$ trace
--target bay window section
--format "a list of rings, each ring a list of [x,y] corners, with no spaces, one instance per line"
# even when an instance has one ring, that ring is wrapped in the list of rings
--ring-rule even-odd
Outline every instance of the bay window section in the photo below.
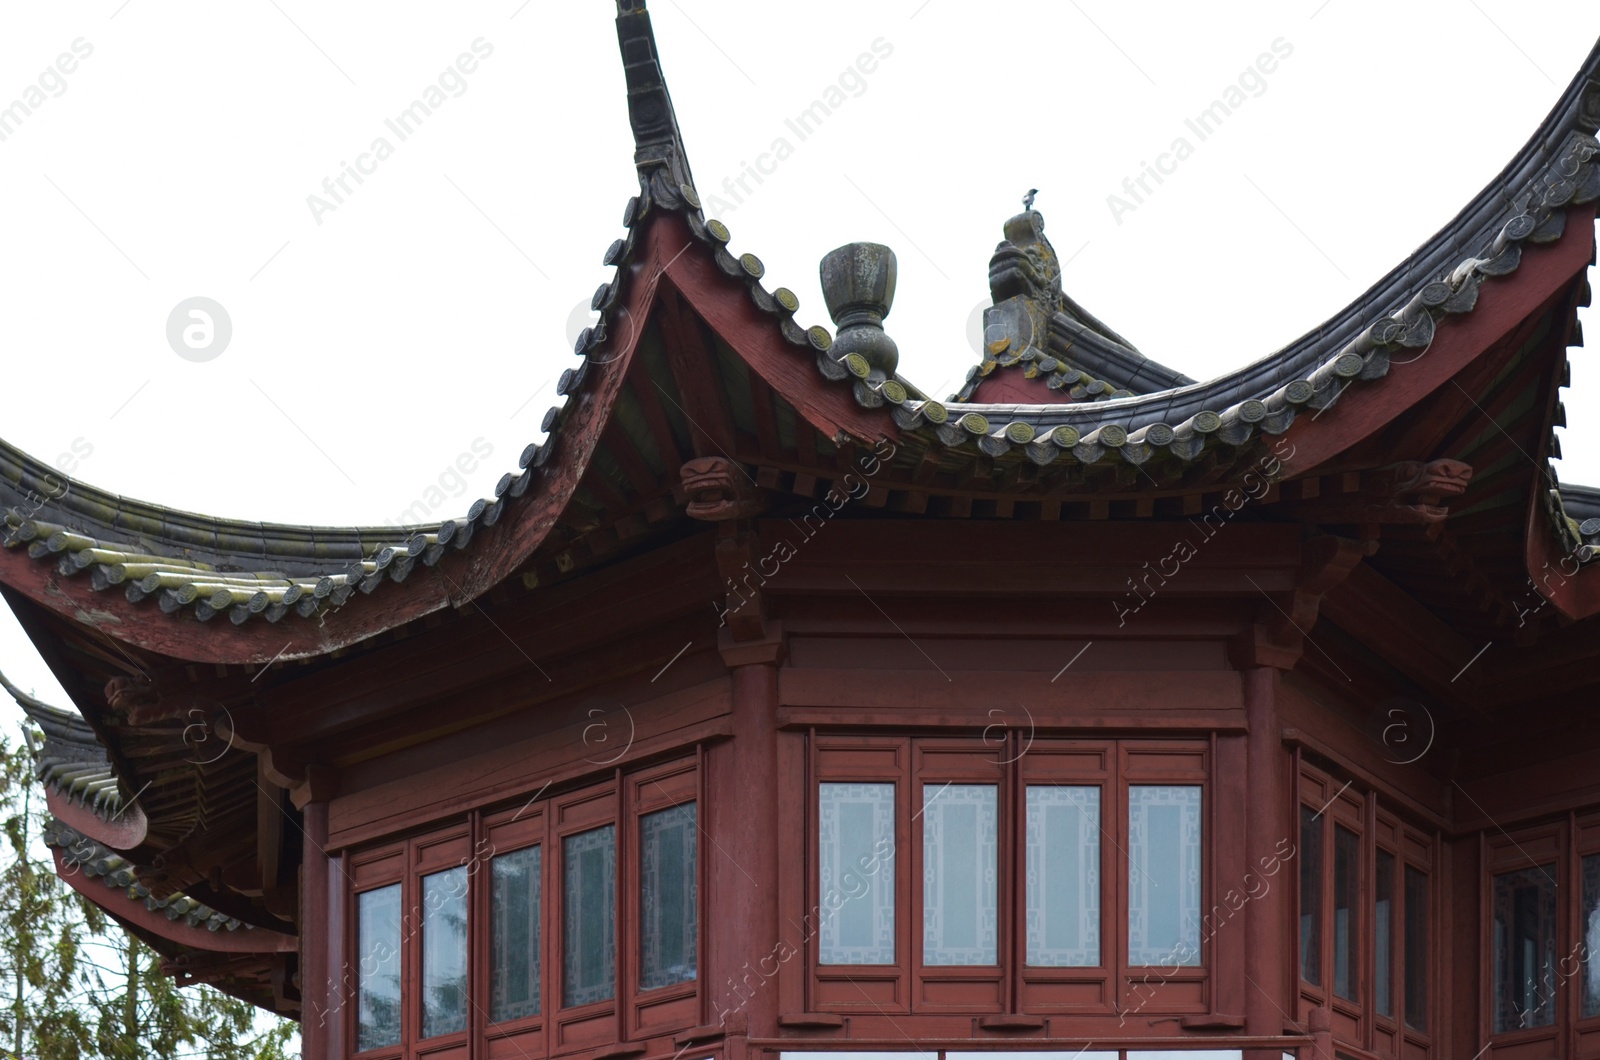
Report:
[[[532,846],[495,857],[492,862],[491,931],[491,987],[490,1020],[497,1022],[521,1019],[540,1014],[541,1008],[542,846]]]
[[[423,911],[422,924],[422,1038],[465,1031],[467,1016],[467,866],[461,866],[451,870],[426,876],[422,880]]]
[[[894,869],[895,785],[891,783],[823,783],[819,785],[819,877],[821,897],[819,944],[819,963],[826,965],[887,965],[895,963],[895,873]]]
[[[1129,811],[1128,948],[1130,965],[1196,965],[1200,964],[1200,919],[1201,787],[1185,785],[1131,785],[1128,789]]]
[[[357,1012],[357,1052],[399,1045],[401,1040],[401,884],[396,884],[358,894],[356,902],[358,923],[357,930],[359,953],[356,988]]]
[[[690,802],[643,816],[640,822],[640,989],[649,990],[694,980],[697,973],[698,941],[697,895],[697,834],[696,803]]]
[[[1038,967],[1092,967],[1100,965],[1100,788],[1093,786],[1028,785],[1026,796],[1026,912],[1027,964]]]
[[[699,852],[700,755],[622,772],[545,797],[543,789],[509,795],[505,805],[471,810],[400,839],[350,851],[342,946],[354,965],[342,998],[350,1013],[338,1054],[389,1060],[408,1057],[549,1056],[598,1039],[595,1027],[629,1036],[677,1033],[702,1021]]]
[[[993,965],[998,963],[998,807],[996,786],[946,783],[924,785],[923,820],[923,960],[926,965]]]
[[[1552,1025],[1555,1018],[1557,889],[1555,865],[1529,868],[1492,877],[1492,910],[1494,994],[1494,1026],[1496,1033]]]
[[[1334,832],[1333,945],[1334,949],[1333,988],[1336,995],[1347,1000],[1358,1000],[1359,936],[1359,918],[1360,877],[1359,838],[1352,832],[1336,826]]]
[[[611,1000],[615,995],[616,964],[615,958],[616,836],[614,824],[565,837],[563,844],[565,875],[562,902],[565,913],[564,932],[563,1003],[567,1008]]]
[[[1380,1057],[1425,1057],[1434,1050],[1429,1038],[1430,872],[1435,864],[1438,836],[1398,818],[1385,796],[1302,761],[1298,768],[1299,840],[1294,856],[1298,861],[1299,968],[1301,1012],[1320,1007],[1331,1010],[1335,1038]]]

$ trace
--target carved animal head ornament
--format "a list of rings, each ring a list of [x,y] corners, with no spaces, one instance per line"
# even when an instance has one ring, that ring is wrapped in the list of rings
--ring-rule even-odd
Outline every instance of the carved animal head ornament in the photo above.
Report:
[[[687,500],[686,513],[694,518],[709,521],[721,521],[751,517],[760,513],[764,506],[760,495],[744,470],[727,458],[717,456],[695,458],[685,463],[679,474]]]

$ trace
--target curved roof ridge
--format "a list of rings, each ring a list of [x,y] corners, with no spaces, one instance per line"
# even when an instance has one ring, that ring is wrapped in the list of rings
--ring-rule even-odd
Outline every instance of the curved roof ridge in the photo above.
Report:
[[[166,611],[192,606],[203,621],[227,611],[235,624],[259,613],[276,622],[292,609],[306,618],[343,602],[357,589],[369,592],[388,577],[401,582],[417,562],[433,567],[449,548],[465,549],[476,526],[494,525],[508,500],[520,497],[531,485],[532,468],[542,464],[547,445],[529,445],[522,454],[519,473],[504,473],[490,498],[480,498],[460,518],[401,527],[349,527],[278,524],[211,517],[118,495],[54,472],[49,466],[0,439],[0,548],[26,547],[31,558],[56,559],[59,573],[66,577],[88,570],[96,590],[122,585],[131,603],[157,595]],[[546,428],[558,410],[546,416]]]
[[[1289,346],[1221,377],[1141,395],[1073,404],[989,405],[932,401],[902,377],[875,372],[857,353],[834,357],[827,328],[797,324],[794,292],[763,287],[764,266],[754,254],[731,254],[727,226],[702,214],[643,0],[618,0],[617,30],[626,74],[640,191],[624,212],[625,237],[614,241],[603,259],[618,273],[596,291],[591,303],[601,319],[577,339],[578,366],[564,371],[556,391],[569,398],[597,376],[588,354],[611,341],[643,219],[655,208],[679,215],[722,273],[739,281],[789,346],[812,358],[824,380],[848,384],[859,406],[886,409],[900,430],[922,430],[947,448],[972,444],[992,458],[1020,450],[1038,466],[1062,459],[1143,464],[1160,452],[1189,463],[1215,442],[1234,446],[1287,430],[1301,408],[1328,408],[1352,382],[1377,380],[1387,373],[1392,354],[1426,349],[1445,316],[1473,311],[1483,280],[1510,274],[1521,265],[1523,244],[1560,240],[1569,207],[1600,198],[1600,86],[1600,46],[1595,49],[1538,132],[1497,178],[1432,239],[1335,317]],[[545,415],[546,442],[526,447],[518,466],[460,519],[405,527],[316,527],[216,519],[124,498],[57,475],[44,464],[0,441],[0,545],[55,561],[63,577],[86,571],[95,591],[121,586],[130,603],[155,597],[165,612],[189,609],[203,622],[226,612],[234,625],[259,615],[274,623],[292,611],[311,618],[389,580],[403,581],[416,565],[433,566],[450,550],[466,549],[477,527],[491,527],[529,488],[571,419],[593,419],[570,400]]]
[[[150,912],[163,912],[169,920],[181,920],[190,927],[200,928],[213,932],[256,931],[255,926],[231,916],[181,892],[158,898],[139,877],[137,864],[56,818],[48,817],[44,826],[43,837],[45,844],[52,849],[62,851],[67,864],[81,868],[85,876],[101,878],[107,887],[122,892],[128,900],[139,902]]]
[[[24,734],[34,760],[36,777],[47,789],[58,793],[104,820],[110,820],[122,810],[125,802],[122,786],[109,754],[88,722],[77,713],[52,706],[23,691],[0,672],[0,689],[9,694],[44,733],[42,744],[37,741],[32,731],[24,727]]]

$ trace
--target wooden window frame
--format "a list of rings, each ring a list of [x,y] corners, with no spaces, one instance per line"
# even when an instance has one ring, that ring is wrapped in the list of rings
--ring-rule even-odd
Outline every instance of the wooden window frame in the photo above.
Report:
[[[1297,865],[1293,937],[1293,965],[1302,1008],[1323,1007],[1329,1009],[1335,1039],[1383,1058],[1425,1057],[1431,1052],[1440,1017],[1439,999],[1444,986],[1437,956],[1440,918],[1439,839],[1434,833],[1415,827],[1399,815],[1382,793],[1302,760],[1297,762],[1295,815],[1297,857],[1305,857],[1300,807],[1322,812],[1321,867],[1322,912],[1317,929],[1321,944],[1319,985],[1304,979],[1299,931],[1301,895]],[[1338,828],[1357,835],[1359,892],[1355,907],[1359,912],[1354,931],[1356,998],[1339,997],[1334,986],[1335,838]],[[1405,907],[1405,874],[1408,867],[1424,873],[1428,887],[1427,930],[1425,1030],[1406,1024],[1405,929],[1411,911]],[[1380,850],[1395,857],[1394,906],[1391,915],[1390,977],[1392,1017],[1378,1014],[1376,1002],[1376,947],[1377,854]]]
[[[1557,889],[1555,934],[1558,954],[1565,955],[1570,949],[1575,919],[1578,871],[1573,830],[1569,818],[1511,830],[1480,833],[1480,947],[1482,970],[1480,981],[1480,1040],[1493,1044],[1493,1053],[1510,1056],[1543,1054],[1552,1051],[1559,1055],[1573,1055],[1564,1049],[1569,1028],[1575,1023],[1577,992],[1573,977],[1558,975],[1554,993],[1554,1012],[1550,1025],[1501,1032],[1494,1031],[1495,1000],[1494,991],[1495,955],[1493,934],[1495,877],[1520,870],[1550,868]]]
[[[1585,974],[1596,969],[1597,956],[1583,951],[1582,862],[1586,857],[1600,856],[1600,811],[1570,812],[1559,819],[1507,831],[1487,831],[1480,834],[1480,948],[1483,966],[1480,991],[1480,1036],[1499,1055],[1515,1056],[1554,1053],[1564,1056],[1589,1056],[1600,1050],[1600,1015],[1582,1016],[1582,989]],[[1494,1032],[1493,880],[1498,875],[1543,865],[1552,867],[1557,885],[1555,1015],[1551,1025],[1512,1031]]]
[[[1213,746],[1209,739],[1030,739],[1026,748],[969,737],[821,734],[812,736],[806,802],[806,906],[813,914],[803,922],[819,926],[825,897],[820,891],[819,786],[826,783],[889,783],[895,785],[895,962],[890,965],[821,965],[819,928],[813,926],[807,939],[809,1011],[893,1015],[1113,1015],[1133,1009],[1179,1015],[1210,1012],[1213,984],[1211,947],[1203,921],[1215,893]],[[990,784],[998,788],[997,964],[985,966],[929,966],[924,963],[922,902],[924,857],[920,815],[926,790],[948,783]],[[1051,785],[1097,787],[1100,791],[1100,964],[1092,967],[1026,965],[1026,794],[1029,786]],[[1128,965],[1128,788],[1143,785],[1199,787],[1201,794],[1200,963],[1173,967]]]
[[[1564,955],[1574,954],[1577,943],[1585,941],[1582,902],[1582,862],[1586,857],[1600,856],[1600,811],[1571,815],[1571,868],[1568,906],[1573,944],[1563,951]],[[1569,1007],[1572,1042],[1567,1054],[1574,1056],[1590,1055],[1600,1049],[1600,1013],[1586,1017],[1582,1014],[1583,987],[1585,974],[1600,975],[1600,954],[1583,951],[1576,973],[1571,975]],[[1558,963],[1558,971],[1565,973],[1565,966]],[[1570,955],[1562,959],[1570,962]]]
[[[707,883],[703,837],[705,773],[702,748],[688,756],[629,771],[616,770],[551,795],[542,788],[517,794],[505,803],[434,824],[409,835],[357,850],[348,855],[349,879],[342,892],[344,951],[359,955],[359,895],[396,883],[401,884],[401,1044],[356,1054],[358,976],[347,977],[340,1001],[352,1014],[343,1027],[345,1053],[361,1060],[465,1060],[469,1055],[560,1056],[611,1044],[684,1031],[701,1023],[707,955],[706,909]],[[686,802],[696,804],[696,977],[645,992],[638,986],[640,943],[640,818]],[[564,838],[607,825],[615,827],[616,863],[614,988],[611,999],[564,1007]],[[492,1022],[492,858],[535,846],[540,847],[540,1003],[538,1014]],[[466,1030],[420,1040],[422,877],[462,866],[468,869],[468,1016]]]
[[[1113,986],[1118,980],[1118,936],[1126,947],[1126,909],[1120,911],[1117,863],[1125,861],[1116,848],[1125,845],[1116,838],[1118,812],[1115,784],[1118,762],[1115,740],[1037,741],[1018,760],[1016,783],[1021,816],[1017,831],[1018,847],[1014,892],[1017,911],[1014,940],[1017,993],[1020,1011],[1044,1015],[1108,1015],[1117,1012]],[[1097,787],[1099,791],[1100,831],[1099,863],[1100,902],[1099,963],[1093,966],[1028,965],[1027,960],[1026,888],[1026,797],[1028,786]]]

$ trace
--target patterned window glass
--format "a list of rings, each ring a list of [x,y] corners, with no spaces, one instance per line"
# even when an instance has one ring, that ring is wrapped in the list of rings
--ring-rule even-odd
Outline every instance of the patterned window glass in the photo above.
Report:
[[[647,990],[693,980],[697,971],[697,830],[695,802],[688,803],[644,816],[640,819],[641,931],[640,988]]]
[[[1034,966],[1068,966],[1091,967],[1100,965],[1100,788],[1093,786],[1028,786],[1026,812],[1027,964]]]
[[[615,989],[615,917],[616,861],[615,825],[606,826],[567,837],[563,840],[564,884],[563,902],[564,918],[563,1005],[571,1007],[612,999]]]
[[[1494,1029],[1499,1032],[1551,1025],[1555,1022],[1557,889],[1554,866],[1531,868],[1493,877]]]
[[[820,788],[819,827],[820,905],[819,959],[821,964],[882,965],[895,963],[895,786],[891,783],[821,783]]]
[[[496,1022],[518,1019],[539,1014],[541,1010],[541,920],[542,906],[541,847],[534,846],[495,857],[492,862],[491,960],[492,964],[490,1019]]]
[[[1200,961],[1200,927],[1201,787],[1195,786],[1137,786],[1129,786],[1129,963],[1133,965],[1198,965]]]
[[[422,920],[422,1038],[465,1031],[467,1012],[467,911],[468,869],[463,865],[447,871],[425,876],[422,880],[423,911]]]
[[[400,1044],[401,1034],[401,965],[400,940],[401,885],[395,884],[357,895],[359,963],[357,997],[357,1050],[362,1051]]]
[[[924,784],[923,821],[923,902],[924,964],[929,965],[992,965],[997,963],[998,918],[997,899],[998,849],[997,790],[994,785],[952,784]]]

